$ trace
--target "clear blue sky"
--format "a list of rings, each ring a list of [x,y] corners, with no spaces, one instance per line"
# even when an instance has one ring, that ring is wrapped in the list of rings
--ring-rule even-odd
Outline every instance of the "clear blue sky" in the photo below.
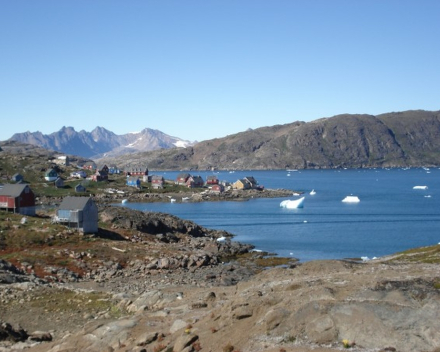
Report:
[[[0,140],[9,139],[15,132],[40,131],[46,134],[58,131],[62,126],[72,126],[77,130],[92,131],[97,125],[119,134],[151,128],[185,139],[199,141],[228,135],[248,129],[287,123],[299,120],[308,121],[344,113],[361,113],[376,114],[414,109],[440,110],[440,0],[431,0],[126,0],[0,0]]]

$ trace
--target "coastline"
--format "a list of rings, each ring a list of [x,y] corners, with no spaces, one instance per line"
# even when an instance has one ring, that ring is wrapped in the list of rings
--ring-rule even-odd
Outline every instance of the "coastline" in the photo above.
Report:
[[[337,351],[342,348],[341,339],[351,341],[353,351],[375,351],[391,346],[402,352],[417,350],[434,351],[435,344],[440,341],[440,321],[430,318],[440,307],[437,285],[438,264],[404,260],[388,262],[390,257],[363,263],[349,260],[320,260],[304,263],[272,263],[262,260],[266,253],[252,252],[253,246],[226,240],[232,236],[224,231],[210,230],[168,214],[148,213],[101,204],[100,216],[103,223],[108,224],[97,236],[83,235],[63,229],[43,247],[24,248],[27,262],[20,260],[16,265],[0,260],[0,305],[3,333],[9,332],[8,338],[0,343],[0,350],[10,352],[25,348],[30,352],[89,351],[139,352],[144,351],[217,351],[232,346],[235,350],[276,352]],[[40,267],[37,261],[31,261],[30,254],[42,259],[42,253],[56,261],[70,263],[67,268],[57,268],[54,264]],[[430,338],[421,342],[419,337],[428,326],[432,327]],[[385,329],[382,322],[385,315],[389,326],[400,326],[399,331]],[[74,269],[73,264],[84,272],[80,278]],[[27,337],[23,340],[14,340],[19,332]],[[21,216],[11,216],[11,221],[20,222]],[[37,223],[30,225],[38,232]],[[358,317],[362,317],[362,326],[358,324]],[[46,219],[40,217],[38,224]]]
[[[434,351],[440,343],[440,321],[431,318],[440,310],[438,264],[430,256],[439,250],[425,248],[426,257],[417,257],[414,252],[403,257],[399,254],[365,262],[352,259],[332,260],[318,260],[302,263],[290,258],[266,257],[269,253],[255,252],[253,245],[230,241],[233,235],[225,231],[211,230],[169,214],[139,211],[111,205],[116,199],[105,194],[97,199],[101,228],[97,235],[84,235],[60,226],[51,232],[49,209],[22,225],[20,215],[11,214],[4,220],[11,237],[18,236],[25,229],[27,237],[39,240],[32,246],[24,245],[21,251],[13,252],[11,248],[0,253],[11,261],[0,260],[0,289],[1,333],[8,338],[0,342],[0,352],[13,352],[26,348],[29,352],[88,351],[136,352],[147,351],[169,351],[182,352],[211,351],[322,352],[339,351],[345,346],[341,341],[348,341],[352,351]],[[289,189],[241,193],[240,197],[227,195],[221,200],[244,201],[258,197],[281,197],[293,195]],[[157,197],[144,196],[145,201],[169,201],[169,193]],[[57,198],[47,198],[48,204],[56,204]],[[429,336],[420,340],[428,326]],[[175,197],[186,197],[186,193],[175,193]],[[202,194],[200,201],[213,201],[212,197],[204,199]]]

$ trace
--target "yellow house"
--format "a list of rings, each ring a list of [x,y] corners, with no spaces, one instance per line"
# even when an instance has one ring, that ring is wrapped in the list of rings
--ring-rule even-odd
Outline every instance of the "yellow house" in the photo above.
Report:
[[[233,183],[233,188],[236,189],[249,189],[251,188],[249,183],[245,180],[244,179],[240,179]]]

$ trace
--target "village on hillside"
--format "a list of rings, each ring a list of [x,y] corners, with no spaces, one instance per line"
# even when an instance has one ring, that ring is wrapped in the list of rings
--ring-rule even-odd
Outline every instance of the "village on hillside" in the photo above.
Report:
[[[136,165],[121,169],[114,165],[97,165],[93,162],[87,162],[82,165],[70,165],[68,156],[61,156],[49,161],[47,169],[42,170],[41,178],[44,188],[69,189],[68,195],[63,196],[61,201],[52,220],[85,233],[98,233],[98,209],[93,196],[89,189],[91,183],[105,183],[109,184],[113,177],[124,181],[119,189],[114,187],[103,188],[103,192],[124,194],[129,192],[126,188],[134,188],[139,191],[148,186],[147,190],[161,190],[168,186],[177,186],[195,189],[201,189],[212,194],[220,194],[228,190],[263,190],[254,177],[249,176],[231,183],[219,180],[216,175],[209,175],[205,181],[200,175],[193,175],[187,172],[179,173],[175,180],[167,180],[161,175],[150,175],[148,167]],[[35,216],[37,205],[36,196],[31,184],[17,171],[8,179],[8,183],[0,184],[0,209],[28,216]],[[74,170],[65,177],[67,166],[74,166]]]

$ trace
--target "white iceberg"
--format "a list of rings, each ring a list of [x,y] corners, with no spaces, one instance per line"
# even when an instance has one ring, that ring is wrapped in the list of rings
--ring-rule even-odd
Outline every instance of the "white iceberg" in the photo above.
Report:
[[[360,199],[356,196],[350,195],[352,196],[346,196],[342,201],[342,202],[351,203],[355,203],[360,202]]]
[[[428,189],[428,186],[414,186],[413,189],[421,189],[425,190]]]
[[[310,195],[315,195],[316,193],[317,192],[313,189],[310,193]]]
[[[303,204],[305,199],[305,197],[303,197],[296,200],[285,200],[280,203],[280,207],[283,207],[288,209],[303,208]]]

